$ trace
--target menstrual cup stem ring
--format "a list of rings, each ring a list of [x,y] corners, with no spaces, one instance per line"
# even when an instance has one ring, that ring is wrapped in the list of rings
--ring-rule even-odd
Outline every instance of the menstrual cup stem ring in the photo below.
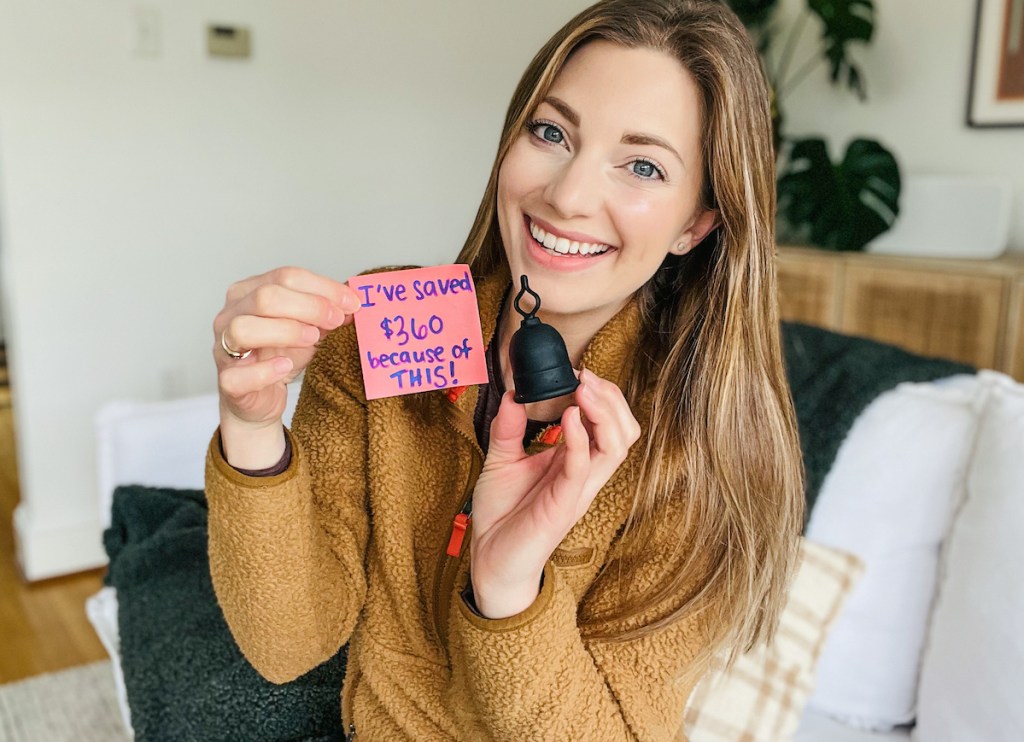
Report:
[[[539,310],[541,303],[541,297],[529,287],[527,277],[524,273],[521,277],[521,290],[516,296],[514,302],[514,306],[517,312],[521,314],[524,320],[533,318]],[[533,309],[529,312],[524,311],[520,305],[521,301],[527,293],[534,299],[535,303]]]

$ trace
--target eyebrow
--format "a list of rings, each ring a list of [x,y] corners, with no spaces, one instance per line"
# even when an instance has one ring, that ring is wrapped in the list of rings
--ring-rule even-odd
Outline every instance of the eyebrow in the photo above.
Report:
[[[578,127],[580,122],[578,114],[565,101],[553,96],[548,96],[543,100],[557,110],[574,126]]]
[[[646,146],[658,146],[670,152],[685,166],[685,162],[676,149],[669,144],[664,138],[655,135],[643,133],[627,132],[621,139],[622,144]],[[547,96],[543,102],[548,103],[566,118],[573,126],[578,127],[580,123],[580,118],[576,111],[564,101],[554,96]]]
[[[685,167],[685,163],[677,151],[663,138],[653,135],[648,134],[627,132],[622,138],[621,143],[633,145],[651,145],[660,147],[665,149],[672,153]]]

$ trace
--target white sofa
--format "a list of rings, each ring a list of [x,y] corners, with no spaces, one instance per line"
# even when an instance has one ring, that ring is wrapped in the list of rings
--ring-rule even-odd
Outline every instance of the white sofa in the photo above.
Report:
[[[867,569],[828,636],[817,668],[816,685],[795,738],[800,742],[855,742],[914,739],[930,742],[1024,740],[1024,595],[1024,586],[1016,573],[1024,559],[1024,385],[991,371],[929,383],[903,385],[878,397],[858,418],[841,447],[815,505],[807,531],[807,538],[858,555]],[[107,523],[114,487],[124,484],[201,489],[206,446],[217,423],[217,396],[208,396],[158,403],[113,402],[97,415],[100,490]],[[117,595],[106,587],[88,602],[89,616],[112,656],[117,674]],[[298,382],[293,385],[286,423],[294,410]],[[126,725],[131,723],[119,676]]]

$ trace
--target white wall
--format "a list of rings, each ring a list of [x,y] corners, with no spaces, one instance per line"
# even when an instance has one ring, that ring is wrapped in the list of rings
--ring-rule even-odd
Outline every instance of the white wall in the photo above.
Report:
[[[99,406],[114,398],[150,400],[214,391],[211,324],[230,282],[281,264],[299,264],[342,280],[366,267],[397,262],[437,263],[452,259],[462,245],[487,178],[507,102],[526,63],[552,31],[588,3],[581,0],[446,0],[429,4],[410,0],[156,0],[143,4],[160,12],[161,51],[154,59],[130,54],[129,17],[138,4],[119,0],[0,0],[0,270],[16,421],[22,502],[15,519],[22,569],[31,580],[102,564],[92,420]],[[204,27],[208,21],[251,25],[254,54],[248,61],[210,59],[205,54]]]
[[[827,80],[827,65],[809,77],[782,103],[787,117],[787,133],[794,136],[825,135],[834,160],[840,158],[850,140],[860,136],[880,140],[897,158],[905,174],[973,174],[1010,176],[1014,185],[1014,203],[1009,246],[1010,252],[1024,252],[1024,127],[1005,129],[971,129],[965,123],[976,0],[876,0],[876,32],[872,44],[855,52],[868,83],[868,102],[860,103],[852,93],[843,88],[833,89]],[[791,69],[795,71],[818,47],[819,30],[813,22],[807,28]],[[782,0],[785,13],[806,6],[806,0]]]

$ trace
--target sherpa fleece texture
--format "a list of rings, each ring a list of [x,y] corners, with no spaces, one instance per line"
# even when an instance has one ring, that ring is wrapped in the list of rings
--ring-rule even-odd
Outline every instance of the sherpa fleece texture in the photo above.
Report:
[[[521,614],[494,621],[473,614],[460,594],[469,582],[471,524],[459,558],[445,555],[453,520],[472,491],[483,457],[475,438],[472,417],[479,390],[473,386],[460,396],[441,391],[368,401],[364,397],[355,331],[350,325],[327,335],[308,367],[290,432],[294,456],[286,472],[269,478],[246,477],[224,461],[216,433],[208,450],[206,477],[211,571],[217,598],[242,653],[263,676],[276,683],[292,680],[331,657],[348,641],[349,657],[341,704],[344,727],[354,724],[359,742],[453,740],[520,742],[524,740],[685,740],[682,712],[693,687],[707,668],[692,659],[709,635],[701,617],[689,618],[638,640],[623,643],[588,639],[579,629],[577,620],[603,617],[634,590],[643,590],[663,580],[687,551],[668,527],[650,543],[647,560],[629,575],[612,568],[595,580],[600,566],[613,554],[633,498],[639,443],[546,564],[539,598]],[[630,303],[597,334],[584,354],[583,364],[601,377],[620,383],[638,328],[638,307]],[[506,272],[476,282],[484,339],[492,338],[502,298],[511,281]],[[651,622],[672,612],[700,588],[696,581],[673,599],[652,607],[632,625]],[[643,428],[647,410],[633,410]]]

